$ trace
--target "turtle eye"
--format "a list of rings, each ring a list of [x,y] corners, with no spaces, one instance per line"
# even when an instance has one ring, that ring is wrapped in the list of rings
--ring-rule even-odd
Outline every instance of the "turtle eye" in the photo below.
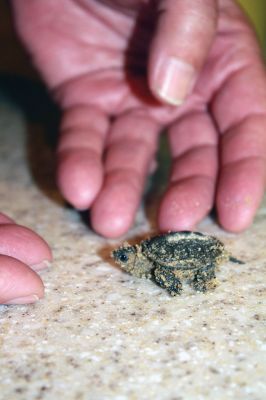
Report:
[[[123,253],[119,255],[119,260],[122,262],[127,262],[128,260],[128,256],[125,254]]]

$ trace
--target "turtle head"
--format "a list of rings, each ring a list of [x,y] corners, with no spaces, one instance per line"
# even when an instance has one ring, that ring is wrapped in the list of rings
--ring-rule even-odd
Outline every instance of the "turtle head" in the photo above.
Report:
[[[134,269],[135,265],[135,262],[137,254],[137,249],[135,246],[131,246],[125,242],[124,246],[121,247],[111,253],[112,258],[114,259],[116,263],[120,265],[120,267],[130,273],[132,273]]]

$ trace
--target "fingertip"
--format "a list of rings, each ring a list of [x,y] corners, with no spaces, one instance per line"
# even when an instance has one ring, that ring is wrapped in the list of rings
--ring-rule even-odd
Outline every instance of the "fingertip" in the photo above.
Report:
[[[122,179],[120,182],[121,174],[117,173],[112,173],[107,179],[104,189],[103,189],[93,205],[91,212],[91,223],[96,232],[97,232],[103,236],[111,238],[116,238],[126,233],[133,224],[139,202],[140,190],[132,181],[132,177],[127,179]]]
[[[186,201],[183,196],[178,193],[178,188],[173,187],[167,191],[161,202],[158,215],[158,225],[160,230],[164,232],[169,231],[191,230],[195,223],[195,217],[192,209],[188,209],[188,205]]]
[[[101,163],[99,158],[96,154],[89,150],[83,149],[67,151],[59,153],[58,171],[57,169],[58,184],[61,191],[66,200],[76,208],[82,210],[89,208],[97,195],[102,185],[103,177],[103,172]]]
[[[28,304],[36,301],[44,297],[44,286],[42,281],[40,278],[32,269],[22,262],[12,257],[4,255],[0,255],[0,304]]]
[[[6,215],[2,213],[0,213],[0,224],[15,224],[15,221],[11,219],[11,218]]]
[[[129,229],[133,221],[129,221],[123,216],[113,215],[113,212],[108,213],[108,211],[103,214],[100,209],[99,213],[97,209],[92,213],[91,222],[94,230],[100,235],[107,238],[113,239],[118,238],[126,233]]]
[[[158,225],[162,231],[187,230],[192,230],[199,221],[209,213],[212,207],[213,201],[214,184],[212,179],[205,177],[190,177],[172,184],[171,185],[165,194],[160,205],[158,217]]]
[[[227,231],[233,233],[240,233],[244,231],[251,226],[253,222],[254,216],[248,216],[239,214],[239,216],[232,215],[232,216],[228,215],[224,217],[220,215],[219,218],[219,222],[222,228]]]
[[[51,267],[52,263],[51,260],[52,262],[52,253],[51,255],[51,259],[44,259],[38,263],[30,265],[30,266],[33,270],[37,272]]]
[[[134,221],[135,211],[131,212],[130,210],[126,210],[124,206],[118,208],[109,204],[107,199],[102,198],[93,206],[91,214],[91,223],[95,231],[99,234],[105,237],[110,238],[117,238],[121,236],[127,232],[130,228]]]
[[[222,227],[227,230],[235,233],[245,231],[252,223],[257,210],[263,197],[265,181],[265,165],[263,160],[258,158],[249,158],[251,159],[242,160],[229,164],[223,168],[219,181],[216,202],[219,221]]]
[[[234,200],[227,197],[224,199],[217,202],[218,219],[221,227],[227,231],[234,233],[240,233],[247,229],[252,223],[255,215],[256,209],[252,203],[253,201],[251,197],[248,196],[242,200]]]
[[[0,254],[13,257],[30,266],[34,269],[39,270],[46,268],[48,263],[52,262],[52,253],[50,248],[46,241],[36,233],[30,229],[26,227],[20,225],[14,224],[2,224],[0,227]]]

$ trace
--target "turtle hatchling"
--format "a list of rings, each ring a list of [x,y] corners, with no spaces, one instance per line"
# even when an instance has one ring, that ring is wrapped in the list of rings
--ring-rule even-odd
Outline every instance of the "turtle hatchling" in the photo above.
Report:
[[[217,238],[213,236],[203,234],[199,232],[183,231],[179,232],[171,232],[161,235],[152,237],[142,241],[138,244],[132,246],[127,243],[112,252],[112,256],[116,262],[127,272],[137,277],[150,279],[156,282],[160,287],[164,288],[173,296],[181,293],[182,289],[182,281],[188,281],[196,291],[204,292],[211,288],[215,288],[217,284],[216,277],[216,267],[222,263],[228,261],[243,264],[243,262],[231,256],[226,250],[223,243]]]

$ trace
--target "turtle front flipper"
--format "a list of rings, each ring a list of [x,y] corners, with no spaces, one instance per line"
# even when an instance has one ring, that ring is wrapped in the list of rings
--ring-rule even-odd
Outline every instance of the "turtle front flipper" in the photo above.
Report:
[[[153,274],[155,282],[161,287],[167,290],[171,296],[174,296],[178,294],[181,294],[182,290],[182,286],[181,282],[177,277],[172,270],[166,267],[161,266],[157,266],[153,271]]]
[[[217,282],[215,272],[215,267],[213,264],[209,264],[197,270],[194,276],[192,283],[193,286],[196,291],[206,292],[207,290],[215,288],[217,286]]]

